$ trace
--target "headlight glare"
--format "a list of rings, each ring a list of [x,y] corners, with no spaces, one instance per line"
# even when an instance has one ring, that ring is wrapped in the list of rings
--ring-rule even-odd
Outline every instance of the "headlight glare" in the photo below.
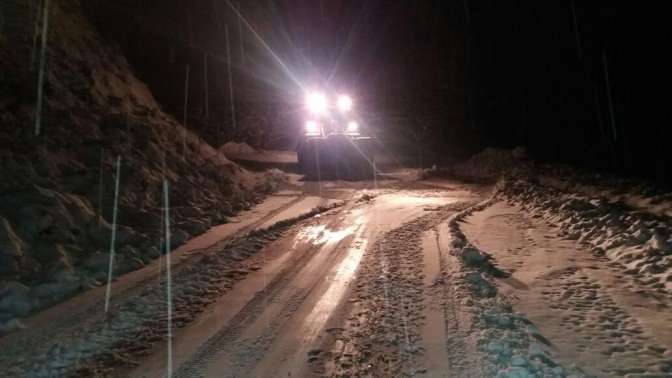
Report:
[[[352,98],[346,95],[342,95],[338,97],[337,101],[337,105],[340,111],[345,112],[349,111],[352,109],[353,103]]]
[[[314,121],[307,121],[305,125],[305,129],[306,133],[311,134],[319,134],[320,131],[319,128],[318,124]]]
[[[358,133],[359,131],[359,125],[358,123],[354,121],[350,121],[347,125],[346,130],[347,133]]]
[[[327,108],[327,101],[326,96],[322,93],[318,92],[314,92],[308,94],[306,98],[306,105],[309,111],[314,114],[322,114],[326,112]]]

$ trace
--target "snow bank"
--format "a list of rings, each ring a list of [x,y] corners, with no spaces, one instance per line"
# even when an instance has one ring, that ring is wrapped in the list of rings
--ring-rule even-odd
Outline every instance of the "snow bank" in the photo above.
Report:
[[[594,198],[601,198],[612,203],[620,202],[634,209],[645,211],[658,216],[672,217],[672,193],[662,189],[644,181],[600,174],[592,172],[582,172],[568,167],[549,166],[539,169],[538,177],[541,184],[566,192],[572,192]]]
[[[247,157],[255,156],[258,152],[253,148],[246,143],[228,142],[220,147],[219,151],[221,152],[230,159],[243,159]]]
[[[450,166],[439,167],[435,166],[422,172],[422,178],[427,179],[433,177],[457,177],[468,180],[489,181],[495,181],[501,177],[514,175],[529,174],[532,170],[533,166],[533,162],[529,160],[525,149],[521,147],[517,147],[512,150],[487,147],[482,151],[463,162]]]
[[[49,37],[40,136],[34,134],[35,70],[29,66],[33,31],[37,2],[25,0],[3,2],[3,9],[13,26],[3,31],[0,47],[0,147],[0,287],[11,287],[10,294],[0,296],[0,329],[17,328],[8,322],[50,305],[78,292],[105,283],[107,253],[109,249],[117,158],[121,156],[121,170],[115,275],[137,269],[158,256],[161,247],[162,185],[164,178],[170,183],[173,247],[217,224],[226,222],[228,217],[260,200],[274,185],[267,183],[278,176],[245,172],[162,111],[145,84],[138,79],[119,50],[102,39],[82,11],[80,1],[60,0],[50,2]],[[28,287],[27,292],[14,283]]]
[[[464,162],[452,167],[442,168],[435,168],[436,172],[442,171],[446,173],[468,178],[479,178],[496,180],[503,177],[516,178],[533,178],[543,184],[565,192],[572,192],[593,198],[600,197],[611,203],[621,203],[635,209],[648,212],[654,215],[672,217],[672,192],[640,179],[621,177],[614,175],[573,168],[569,166],[560,164],[539,164],[529,158],[524,148],[518,147],[512,150],[491,148],[487,148]],[[431,175],[431,170],[427,173]]]
[[[457,165],[454,169],[455,173],[461,176],[480,178],[492,178],[496,179],[504,175],[513,174],[517,174],[530,170],[531,164],[527,159],[527,154],[522,146],[512,150],[492,148],[488,147],[465,162]]]
[[[466,304],[473,306],[474,324],[481,331],[477,341],[479,350],[486,355],[489,365],[484,367],[487,376],[500,377],[532,377],[536,376],[551,377],[585,377],[586,375],[575,367],[563,367],[551,358],[550,353],[551,346],[542,342],[543,338],[538,330],[524,315],[515,313],[508,299],[497,294],[497,286],[493,279],[494,275],[503,274],[490,264],[490,257],[469,243],[460,227],[460,223],[471,214],[487,207],[498,198],[494,196],[476,205],[457,213],[449,219],[448,226],[451,238],[449,249],[450,253],[458,257],[462,263],[463,280],[473,294],[473,300]]]
[[[512,204],[520,207],[542,218],[550,224],[557,227],[561,235],[569,239],[576,240],[591,248],[594,253],[606,256],[623,267],[626,273],[633,275],[644,284],[662,292],[672,293],[672,222],[669,218],[657,216],[647,212],[633,210],[619,203],[613,203],[603,198],[589,198],[573,193],[568,193],[525,180],[507,180],[498,187],[497,195]]]

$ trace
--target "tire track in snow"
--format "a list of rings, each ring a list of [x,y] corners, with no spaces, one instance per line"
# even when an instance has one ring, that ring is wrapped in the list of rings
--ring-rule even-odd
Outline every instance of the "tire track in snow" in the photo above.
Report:
[[[217,360],[217,366],[223,365],[227,366],[222,371],[225,376],[245,376],[263,356],[264,351],[270,346],[282,327],[291,317],[310,294],[315,285],[332,265],[327,262],[318,267],[319,272],[310,276],[309,289],[297,288],[294,284],[294,279],[301,274],[326,245],[314,246],[307,244],[294,259],[273,278],[263,290],[257,293],[229,323],[210,338],[206,343],[199,347],[195,354],[177,370],[176,377],[198,377],[205,376],[210,364]],[[338,250],[343,243],[349,242],[349,239],[344,239],[329,247],[330,251],[321,251],[325,253]],[[265,319],[274,319],[255,331],[255,324]],[[255,340],[247,340],[242,337],[249,333],[255,335]],[[331,260],[338,258],[336,253],[326,257]],[[285,303],[281,308],[276,308],[278,303]]]
[[[426,301],[426,288],[424,284],[424,256],[422,241],[426,231],[438,225],[456,211],[468,206],[463,203],[435,208],[432,212],[385,233],[376,240],[364,258],[351,300],[352,305],[343,329],[339,329],[334,336],[335,341],[327,360],[321,362],[327,376],[415,376],[436,374],[421,364],[423,354],[427,353],[422,338],[422,328],[425,323]],[[455,315],[450,314],[450,307],[459,306],[457,299],[449,296],[439,322],[445,322],[446,334],[450,341],[442,342],[440,346],[446,348],[445,353],[456,354],[452,361],[462,358],[460,354],[467,350],[461,342],[464,338]],[[451,372],[453,368],[459,368],[460,363],[454,362],[445,373],[449,376],[459,376],[460,372]]]

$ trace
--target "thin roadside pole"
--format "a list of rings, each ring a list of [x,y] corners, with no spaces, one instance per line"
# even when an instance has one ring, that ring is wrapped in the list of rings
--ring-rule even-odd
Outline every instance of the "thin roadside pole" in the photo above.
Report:
[[[102,225],[103,211],[103,196],[104,174],[104,164],[103,166],[104,150],[102,146],[100,148],[99,178],[98,199],[98,215],[97,222],[99,231]]]
[[[108,276],[104,309],[106,313],[108,312],[111,292],[111,287],[114,261],[116,238],[117,219],[120,175],[121,169],[121,158],[120,154],[117,158],[116,167],[115,188],[115,192],[113,212],[111,236],[110,247],[110,253],[108,271]]]
[[[245,49],[243,35],[242,20],[240,16],[236,19],[238,19],[238,25],[239,43],[240,47],[241,65],[245,65]],[[240,15],[240,2],[236,2],[236,9],[238,14]]]
[[[189,65],[186,65],[185,71],[185,83],[184,88],[185,86],[184,104],[183,127],[184,127],[183,131],[182,146],[182,159],[185,160],[186,142],[187,131],[188,113],[188,105],[189,83],[189,74],[190,70]]]
[[[31,57],[31,61],[30,66],[31,72],[35,67],[35,62],[37,58],[37,44],[40,28],[40,23],[39,21],[42,16],[42,11],[43,9],[41,0],[36,0],[37,4],[36,8],[36,12],[34,22],[34,27],[32,44]]]
[[[172,364],[172,290],[171,274],[170,241],[171,236],[170,232],[169,191],[168,180],[163,180],[163,187],[165,216],[165,235],[166,255],[165,259],[166,265],[166,278],[167,312],[167,362],[166,369],[167,377],[172,377],[172,373],[173,369]]]
[[[236,124],[235,101],[233,81],[231,66],[232,61],[231,57],[230,48],[230,42],[228,25],[225,25],[226,53],[227,51],[227,67],[228,77],[229,91],[231,111],[231,120],[233,129],[235,130],[237,129]]]
[[[47,44],[49,9],[50,0],[44,0],[43,19],[41,42],[41,49],[38,75],[37,94],[37,100],[35,113],[35,134],[36,136],[40,135],[41,129],[42,114],[43,96],[44,78]]]
[[[208,54],[206,51],[204,54],[204,107],[205,115],[206,119],[209,119],[209,94],[208,71]]]
[[[571,0],[571,8],[573,19],[573,23],[574,27],[577,50],[578,59],[582,61],[582,49],[580,37],[579,26],[577,17],[576,12],[575,0]]]

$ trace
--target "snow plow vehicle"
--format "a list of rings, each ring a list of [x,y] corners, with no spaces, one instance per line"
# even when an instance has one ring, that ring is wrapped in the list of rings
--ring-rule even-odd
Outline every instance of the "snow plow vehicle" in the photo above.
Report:
[[[342,95],[331,98],[320,92],[312,92],[306,95],[305,104],[308,115],[303,128],[303,134],[297,144],[297,154],[299,170],[309,179],[332,179],[361,180],[372,179],[375,173],[374,154],[374,146],[372,137],[367,135],[365,129],[360,125],[361,121],[354,110],[354,104],[352,98],[346,95]]]

